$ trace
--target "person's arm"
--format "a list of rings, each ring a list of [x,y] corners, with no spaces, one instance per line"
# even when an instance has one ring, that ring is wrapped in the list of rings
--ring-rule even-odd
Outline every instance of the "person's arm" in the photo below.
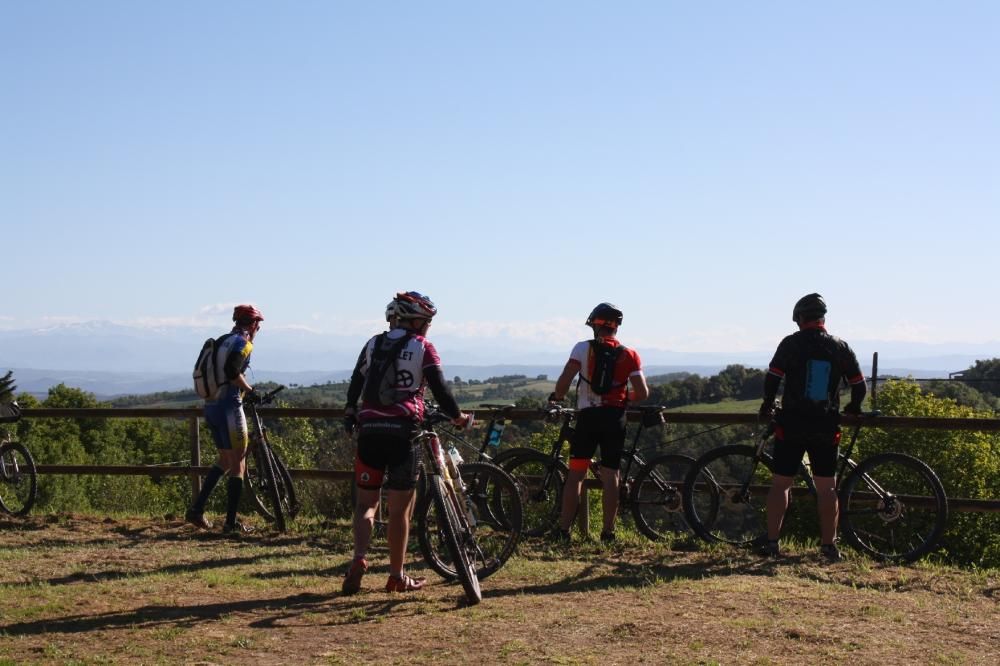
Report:
[[[860,382],[855,383],[851,383],[851,399],[848,405],[844,406],[844,412],[854,414],[861,414],[861,405],[867,394],[867,386],[863,378]]]
[[[764,383],[764,389],[763,404],[769,408],[773,408],[782,377],[769,371],[765,376]]]
[[[565,399],[566,395],[569,391],[574,378],[580,371],[582,367],[581,363],[575,359],[571,358],[567,362],[560,376],[557,380],[554,390],[549,397],[549,401],[555,402],[559,402]]]
[[[361,351],[354,367],[348,388],[346,398],[346,409],[352,410],[356,411],[358,400],[360,399],[364,384],[365,378],[362,368],[365,364],[367,345]]]
[[[844,406],[844,412],[854,414],[860,414],[862,403],[867,393],[867,385],[854,351],[845,345],[847,359],[846,366],[847,371],[845,375],[848,383],[851,387],[851,399],[848,405]]]
[[[441,366],[432,365],[424,368],[424,376],[431,391],[441,411],[451,417],[455,425],[463,426],[468,420],[468,415],[462,412],[455,398],[447,387]]]
[[[228,381],[239,388],[245,393],[252,393],[253,389],[246,379],[244,370],[248,365],[253,346],[250,341],[245,340],[242,346],[237,344],[228,355],[224,367],[224,373]]]
[[[628,396],[628,400],[631,402],[639,403],[645,400],[649,397],[649,387],[641,370],[630,376],[629,380],[632,390]]]
[[[759,412],[761,418],[770,419],[774,414],[774,406],[778,390],[785,373],[783,369],[784,365],[782,360],[783,356],[782,352],[786,345],[784,339],[776,351],[769,365],[764,381],[764,394],[762,403]]]

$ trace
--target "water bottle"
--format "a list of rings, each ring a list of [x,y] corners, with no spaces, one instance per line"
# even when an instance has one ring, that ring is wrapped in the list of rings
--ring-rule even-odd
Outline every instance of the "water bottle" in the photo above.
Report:
[[[504,429],[504,423],[499,421],[494,423],[490,431],[488,441],[488,445],[493,448],[497,448],[500,444],[501,436]]]
[[[450,471],[453,477],[457,479],[460,478],[459,467],[462,464],[463,460],[457,448],[452,443],[447,450],[447,457],[451,464]]]

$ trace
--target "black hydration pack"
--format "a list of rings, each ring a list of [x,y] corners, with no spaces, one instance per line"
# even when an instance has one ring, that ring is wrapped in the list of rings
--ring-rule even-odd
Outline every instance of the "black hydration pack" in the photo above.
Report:
[[[805,374],[801,404],[809,411],[820,413],[831,412],[839,401],[837,395],[843,377],[838,361],[838,347],[836,339],[823,334],[810,342],[805,351]]]
[[[389,406],[399,401],[408,392],[397,390],[397,361],[403,349],[413,336],[409,332],[395,341],[388,338],[388,333],[381,333],[375,340],[365,376],[365,381],[362,393],[363,400],[368,403]]]
[[[598,395],[604,395],[623,384],[615,384],[614,379],[615,368],[619,357],[625,348],[623,345],[612,345],[596,339],[590,341],[591,350],[594,360],[593,372],[589,381],[583,377],[583,373],[579,374],[581,378],[589,384],[592,392]]]

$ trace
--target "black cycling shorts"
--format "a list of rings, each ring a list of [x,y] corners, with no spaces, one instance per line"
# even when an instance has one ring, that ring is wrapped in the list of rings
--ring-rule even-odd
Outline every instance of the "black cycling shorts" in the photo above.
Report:
[[[386,472],[389,477],[385,484],[388,489],[399,490],[410,490],[416,487],[419,470],[419,458],[416,448],[409,435],[412,425],[401,432],[389,432],[363,423],[358,439],[357,454],[354,467],[356,484],[361,488],[376,489],[382,485]]]
[[[805,453],[808,453],[813,475],[820,477],[833,477],[836,472],[839,445],[841,434],[839,429],[832,431],[828,430],[818,431],[788,429],[778,426],[775,433],[774,460],[774,473],[784,476],[795,476]]]
[[[591,459],[599,447],[601,455],[600,462],[603,467],[619,469],[624,446],[626,431],[626,422],[625,409],[618,407],[593,407],[581,410],[578,414],[576,426],[570,449],[570,459]]]

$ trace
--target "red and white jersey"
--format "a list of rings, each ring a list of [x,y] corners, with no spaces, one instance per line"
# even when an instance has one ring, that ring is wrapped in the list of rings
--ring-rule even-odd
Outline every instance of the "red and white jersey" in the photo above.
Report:
[[[594,360],[590,339],[575,344],[569,358],[580,363],[582,380],[578,384],[578,396],[577,409],[601,406],[624,407],[626,402],[630,377],[642,376],[641,360],[636,351],[630,348],[624,347],[616,362],[613,377],[613,388],[603,395],[596,394],[591,390],[590,383],[594,368]],[[606,343],[616,346],[622,344],[614,338],[604,338]]]

